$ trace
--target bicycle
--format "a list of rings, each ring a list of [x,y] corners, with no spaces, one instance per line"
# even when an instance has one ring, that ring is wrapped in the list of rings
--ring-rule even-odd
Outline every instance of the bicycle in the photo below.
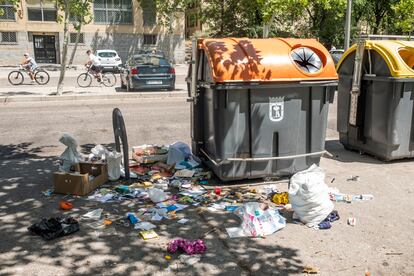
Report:
[[[90,86],[92,82],[93,78],[98,80],[98,74],[90,69],[90,66],[86,66],[86,70],[88,70],[84,73],[81,73],[77,78],[77,82],[79,86],[84,88]],[[107,72],[102,74],[102,78],[100,82],[107,87],[111,87],[115,85],[116,81],[116,76],[111,72]]]
[[[9,83],[13,85],[21,85],[24,81],[24,76],[22,72],[26,72],[30,77],[29,73],[30,72],[26,69],[21,65],[20,65],[18,70],[14,70],[9,73],[8,78]],[[38,85],[45,85],[49,82],[50,78],[49,74],[43,69],[37,68],[33,69],[34,79]]]

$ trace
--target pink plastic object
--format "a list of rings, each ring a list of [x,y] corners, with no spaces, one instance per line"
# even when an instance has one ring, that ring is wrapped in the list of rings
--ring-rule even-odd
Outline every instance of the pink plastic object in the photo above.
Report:
[[[198,240],[191,241],[193,240],[179,239],[169,241],[167,249],[169,253],[174,253],[180,250],[184,251],[187,255],[200,254],[206,252],[207,248],[203,240],[198,239]]]

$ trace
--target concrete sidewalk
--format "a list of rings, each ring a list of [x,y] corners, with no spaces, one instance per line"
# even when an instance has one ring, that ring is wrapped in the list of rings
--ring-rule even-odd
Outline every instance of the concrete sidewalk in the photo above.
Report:
[[[95,82],[89,87],[85,88],[78,87],[76,81],[77,76],[84,71],[71,69],[67,70],[64,83],[64,90],[61,96],[49,95],[56,92],[57,81],[59,76],[60,71],[48,71],[51,78],[49,83],[43,86],[28,83],[28,76],[24,84],[16,86],[11,85],[7,79],[9,72],[16,68],[0,68],[0,103],[17,102],[52,101],[79,100],[102,99],[113,99],[152,98],[175,97],[185,97],[187,94],[187,87],[185,80],[187,72],[188,65],[176,65],[176,90],[172,92],[162,91],[154,91],[128,92],[120,87],[120,77],[117,73],[117,84],[113,87],[106,87]]]

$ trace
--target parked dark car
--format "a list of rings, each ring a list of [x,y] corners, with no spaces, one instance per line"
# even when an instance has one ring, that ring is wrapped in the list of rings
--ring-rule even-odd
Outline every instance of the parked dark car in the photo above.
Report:
[[[342,49],[334,49],[329,51],[334,61],[335,66],[336,65],[342,56],[344,52],[344,50]]]
[[[161,55],[153,54],[140,54],[134,56],[128,60],[127,65],[121,73],[121,87],[128,91],[142,89],[166,89],[171,91],[175,89],[175,70],[168,60]]]

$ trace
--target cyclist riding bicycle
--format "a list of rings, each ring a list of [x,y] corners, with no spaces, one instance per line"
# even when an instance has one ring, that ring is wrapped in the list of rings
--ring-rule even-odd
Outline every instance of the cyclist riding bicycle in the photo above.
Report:
[[[34,75],[34,71],[37,67],[37,64],[34,58],[30,57],[29,53],[25,53],[24,55],[25,59],[23,61],[21,65],[22,65],[25,70],[27,70],[29,75],[31,79],[32,84],[33,83],[35,82]]]
[[[94,72],[98,79],[98,82],[100,82],[102,78],[101,67],[101,62],[99,58],[93,54],[91,50],[87,50],[86,54],[88,55],[89,59],[89,60],[85,65],[85,66],[90,65],[90,70]]]

